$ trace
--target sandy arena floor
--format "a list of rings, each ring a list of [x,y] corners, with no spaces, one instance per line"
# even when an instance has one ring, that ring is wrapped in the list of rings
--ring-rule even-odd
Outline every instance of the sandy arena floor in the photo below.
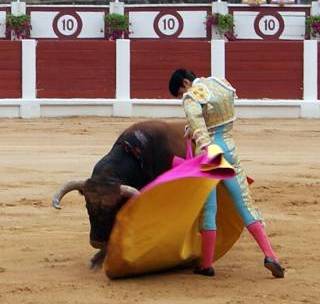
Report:
[[[88,269],[88,262],[94,251],[88,244],[88,223],[83,198],[75,193],[68,194],[63,201],[64,208],[60,211],[50,209],[51,196],[59,186],[67,180],[88,177],[95,162],[108,150],[119,133],[135,120],[103,118],[69,118],[65,119],[17,120],[4,119],[0,121],[0,304],[20,304],[99,303],[184,303],[246,304],[251,303],[320,303],[320,129],[320,120],[238,120],[235,125],[235,137],[238,143],[240,155],[249,175],[255,178],[253,194],[266,219],[267,229],[275,248],[287,270],[286,278],[282,280],[273,279],[263,266],[263,257],[246,231],[228,254],[215,264],[217,275],[214,279],[192,275],[191,270],[187,270],[123,280],[110,281],[101,271],[94,272]]]

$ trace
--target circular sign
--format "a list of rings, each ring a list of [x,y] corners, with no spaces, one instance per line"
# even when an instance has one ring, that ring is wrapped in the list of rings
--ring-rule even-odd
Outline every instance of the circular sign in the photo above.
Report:
[[[256,16],[254,23],[254,27],[255,31],[258,35],[264,39],[274,39],[272,40],[278,39],[283,32],[284,30],[284,21],[282,17],[279,13],[275,12],[276,13],[261,13]]]
[[[160,38],[176,38],[179,36],[183,29],[183,20],[181,16],[181,15],[176,12],[162,12],[157,15],[154,21],[154,29]]]
[[[53,23],[53,29],[56,35],[60,38],[77,38],[80,33],[82,29],[82,21],[79,15],[75,12],[61,12],[54,18]]]

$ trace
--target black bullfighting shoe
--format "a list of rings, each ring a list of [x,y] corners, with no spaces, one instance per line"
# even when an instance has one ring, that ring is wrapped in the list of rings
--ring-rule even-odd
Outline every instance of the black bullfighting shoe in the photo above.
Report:
[[[265,267],[272,272],[272,275],[276,278],[284,278],[284,275],[285,269],[281,267],[281,266],[277,261],[270,257],[265,257],[264,262],[264,267]]]
[[[193,273],[196,274],[207,276],[215,276],[215,271],[213,267],[206,268],[202,268],[198,266],[194,269]]]

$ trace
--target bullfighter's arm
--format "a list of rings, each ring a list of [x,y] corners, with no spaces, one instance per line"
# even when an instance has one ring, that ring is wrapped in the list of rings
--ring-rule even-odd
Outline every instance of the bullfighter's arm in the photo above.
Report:
[[[190,127],[192,131],[193,137],[195,141],[197,146],[201,149],[205,148],[212,143],[212,141],[208,131],[202,111],[202,107],[200,101],[195,98],[194,94],[186,93],[183,98],[183,104],[185,113]]]

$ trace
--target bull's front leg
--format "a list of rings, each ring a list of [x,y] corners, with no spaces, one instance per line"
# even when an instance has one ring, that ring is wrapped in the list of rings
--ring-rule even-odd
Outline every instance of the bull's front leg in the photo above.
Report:
[[[107,249],[100,249],[97,253],[96,252],[92,258],[91,257],[90,264],[90,269],[95,270],[99,269],[103,266],[102,265],[107,253],[106,250]]]

